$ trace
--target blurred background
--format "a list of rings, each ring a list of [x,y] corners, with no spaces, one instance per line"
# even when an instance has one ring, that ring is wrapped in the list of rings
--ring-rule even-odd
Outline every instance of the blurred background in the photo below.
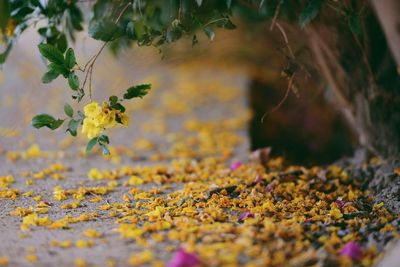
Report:
[[[101,102],[113,94],[120,95],[132,84],[153,83],[153,88],[150,94],[143,99],[130,102],[127,107],[132,120],[128,129],[119,128],[110,132],[113,147],[129,150],[130,156],[138,158],[156,154],[160,157],[177,156],[192,156],[188,144],[195,144],[207,155],[207,146],[216,146],[221,138],[229,138],[231,147],[221,147],[220,152],[231,156],[234,152],[245,155],[248,151],[271,146],[273,155],[280,155],[290,162],[300,164],[319,164],[328,163],[352,153],[354,140],[340,113],[329,104],[330,95],[313,73],[309,73],[306,66],[294,66],[305,70],[295,78],[296,90],[288,88],[288,80],[282,72],[292,67],[288,65],[288,55],[284,53],[285,42],[279,30],[269,31],[269,25],[258,24],[251,27],[252,31],[244,31],[241,23],[236,22],[238,29],[233,31],[218,30],[213,42],[199,36],[199,43],[192,47],[190,38],[168,46],[161,52],[151,47],[133,47],[114,54],[108,50],[101,55],[95,66],[93,74],[94,100]],[[36,142],[42,149],[69,151],[82,150],[87,141],[85,135],[74,139],[62,130],[55,132],[34,129],[30,125],[31,118],[38,113],[48,113],[62,118],[64,102],[72,103],[71,92],[61,78],[50,84],[42,84],[40,79],[46,68],[36,47],[40,40],[34,31],[30,30],[21,37],[0,73],[0,148],[2,152],[27,149]],[[99,48],[101,43],[80,34],[75,49],[78,62],[82,66]],[[287,34],[295,54],[306,62],[309,56],[300,37],[288,30]],[[235,136],[228,136],[229,129],[236,129]],[[195,127],[204,130],[193,133]]]

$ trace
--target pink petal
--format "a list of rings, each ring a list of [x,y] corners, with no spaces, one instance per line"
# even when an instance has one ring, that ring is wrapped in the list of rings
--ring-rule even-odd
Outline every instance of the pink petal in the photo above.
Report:
[[[256,184],[260,183],[262,180],[262,178],[260,174],[257,174],[255,179],[254,182]]]
[[[243,163],[239,161],[235,161],[237,162],[233,162],[230,166],[230,169],[233,171],[238,169],[242,164]]]
[[[338,207],[341,212],[343,213],[344,211],[345,202],[340,199],[337,199],[335,202],[335,203]]]
[[[362,258],[362,249],[360,245],[356,242],[352,241],[350,242],[349,242],[341,249],[340,254],[342,256],[346,256],[352,259],[353,260],[358,260]]]
[[[335,203],[338,207],[341,212],[344,213],[344,208],[352,203],[350,202],[345,202],[340,199],[337,199],[335,202]]]
[[[243,212],[245,213],[241,213],[239,217],[239,220],[243,220],[247,218],[253,218],[256,216],[252,213],[248,212]]]
[[[200,262],[198,257],[196,254],[187,252],[182,248],[180,248],[169,262],[166,267],[188,267],[199,266]]]

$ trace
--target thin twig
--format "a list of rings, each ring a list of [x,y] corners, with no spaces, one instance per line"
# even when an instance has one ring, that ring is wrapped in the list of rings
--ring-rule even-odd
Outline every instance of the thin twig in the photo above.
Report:
[[[92,78],[93,66],[92,66],[89,71],[90,72],[89,83],[89,96],[91,103],[92,101]]]
[[[204,25],[203,24],[203,28],[204,28],[210,25],[218,22],[223,20],[227,20],[227,18],[218,18],[220,19],[216,19],[209,22]]]
[[[288,86],[285,92],[285,94],[283,98],[281,100],[271,111],[267,112],[263,115],[261,119],[261,123],[264,123],[264,120],[267,116],[268,115],[274,112],[280,108],[284,103],[288,97],[290,92],[293,85],[293,81],[295,76],[295,72],[289,79],[288,84]]]
[[[141,9],[141,2],[142,1],[138,0],[138,8],[140,16],[143,17],[143,15]]]
[[[274,16],[271,23],[270,30],[271,31],[272,31],[276,22],[278,16],[280,12],[281,5],[282,5],[284,0],[281,0],[278,4],[276,8]]]
[[[84,89],[88,79],[89,81],[89,96],[91,103],[92,101],[92,76],[94,65],[96,61],[102,52],[109,42],[110,41],[107,41],[103,43],[98,52],[88,60],[83,69],[81,69],[78,65],[78,69],[83,72],[86,72],[84,82],[82,86],[82,90]],[[122,10],[115,21],[115,24],[117,24],[127,9],[132,3],[130,1]]]
[[[292,58],[295,59],[294,53],[293,52],[289,44],[288,38],[285,31],[281,25],[277,22],[275,23],[278,28],[280,31],[283,37],[287,48]]]

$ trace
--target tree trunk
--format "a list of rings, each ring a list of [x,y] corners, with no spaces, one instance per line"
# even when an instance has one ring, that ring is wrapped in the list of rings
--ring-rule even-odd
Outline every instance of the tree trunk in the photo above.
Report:
[[[371,0],[372,5],[373,5],[378,18],[381,25],[384,31],[385,35],[393,56],[397,64],[397,70],[400,75],[400,13],[400,1],[396,0]]]
[[[322,75],[334,93],[337,104],[347,118],[354,130],[358,135],[359,143],[374,154],[386,158],[398,158],[400,153],[400,77],[397,71],[397,65],[395,59],[398,55],[400,41],[392,45],[392,52],[389,47],[382,29],[372,10],[368,10],[362,22],[364,31],[362,35],[355,34],[347,29],[337,30],[337,24],[322,24],[305,28],[309,38],[309,45]],[[385,19],[384,29],[388,29],[387,36],[392,44],[391,36],[396,34],[393,30],[393,26],[389,26],[390,16]],[[384,3],[380,3],[375,6],[380,10],[377,14],[384,14],[380,6]],[[332,38],[333,32],[336,32],[334,41]],[[389,0],[381,2],[394,2]],[[394,39],[399,38],[395,35]]]

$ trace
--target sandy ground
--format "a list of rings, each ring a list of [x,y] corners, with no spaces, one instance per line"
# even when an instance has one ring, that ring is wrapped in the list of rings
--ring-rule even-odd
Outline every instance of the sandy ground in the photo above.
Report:
[[[118,266],[125,266],[131,254],[142,250],[141,246],[131,240],[124,240],[114,231],[118,226],[106,211],[98,210],[101,205],[124,202],[123,196],[131,189],[123,184],[130,178],[126,175],[118,179],[118,186],[96,203],[84,200],[81,207],[63,210],[60,206],[71,201],[62,202],[54,200],[53,193],[55,185],[67,190],[82,187],[105,187],[109,182],[105,180],[89,180],[88,173],[93,167],[103,171],[120,169],[124,166],[135,167],[162,164],[170,167],[178,158],[199,159],[212,155],[223,155],[227,167],[235,160],[247,158],[248,142],[246,133],[249,116],[246,100],[246,77],[239,70],[226,70],[185,62],[181,59],[173,60],[173,64],[161,61],[155,50],[145,49],[123,52],[118,61],[108,54],[101,55],[93,74],[95,87],[94,99],[100,102],[113,94],[120,95],[129,85],[148,82],[154,84],[154,89],[142,100],[136,100],[126,106],[132,120],[128,129],[116,129],[110,132],[112,157],[103,157],[97,152],[87,156],[83,152],[87,137],[70,138],[62,129],[54,133],[46,130],[34,130],[29,123],[33,115],[44,112],[63,117],[63,102],[70,101],[70,92],[62,79],[51,85],[43,85],[39,80],[46,68],[31,43],[38,41],[28,36],[19,42],[0,75],[0,176],[12,175],[15,180],[9,187],[19,189],[21,193],[30,192],[50,205],[48,216],[53,221],[68,215],[76,216],[91,212],[98,212],[99,216],[89,221],[72,224],[70,229],[48,229],[44,227],[35,227],[26,233],[20,229],[22,218],[8,215],[18,207],[35,207],[39,201],[32,197],[20,196],[16,200],[0,199],[0,256],[8,256],[11,266],[72,266],[76,258],[82,258],[91,265],[104,266],[111,260]],[[94,228],[103,234],[93,247],[84,249],[73,246],[67,249],[61,249],[49,244],[54,241],[69,240],[73,242],[83,238],[83,232],[89,228]],[[39,172],[55,163],[62,163],[68,170],[60,172],[65,179],[59,180],[48,177],[41,179],[33,179],[33,185],[28,185],[26,181]],[[160,262],[167,262],[178,245],[173,242],[162,246],[151,240],[147,240]],[[84,63],[96,50],[98,44],[84,41],[82,47],[77,47],[78,61]],[[183,187],[183,183],[170,184],[160,196]],[[148,183],[137,188],[148,190],[161,187],[156,183]],[[25,258],[31,254],[37,255],[38,261],[34,264]],[[388,256],[388,261],[380,266],[398,266]],[[40,156],[32,152],[33,143],[40,147]]]
[[[83,207],[71,210],[60,209],[61,202],[55,201],[52,196],[53,187],[59,185],[66,189],[72,189],[81,186],[104,186],[106,182],[89,181],[87,173],[93,166],[101,170],[119,168],[124,165],[139,166],[170,162],[174,158],[191,154],[175,145],[185,143],[193,133],[185,131],[185,123],[196,120],[212,122],[217,125],[228,118],[238,125],[230,128],[229,134],[241,139],[232,148],[232,159],[237,155],[246,155],[247,148],[246,131],[247,112],[245,98],[246,78],[238,72],[220,70],[186,63],[179,60],[172,65],[162,62],[156,50],[144,50],[123,53],[118,62],[108,54],[103,54],[96,65],[94,73],[94,99],[100,101],[111,94],[120,94],[131,84],[148,82],[153,83],[154,88],[144,100],[134,101],[127,106],[131,117],[131,126],[127,129],[116,129],[110,133],[112,147],[122,150],[108,159],[97,154],[86,157],[80,152],[87,141],[86,137],[71,138],[61,130],[54,133],[46,130],[35,130],[30,125],[30,118],[35,114],[44,112],[63,117],[63,102],[73,103],[69,96],[71,92],[60,78],[52,85],[43,85],[39,80],[46,67],[31,43],[38,41],[25,36],[14,50],[0,75],[0,125],[2,133],[0,137],[0,175],[11,175],[16,179],[11,188],[17,188],[22,192],[32,191],[34,195],[40,195],[44,201],[52,205],[48,214],[51,219],[56,220],[68,214],[73,215],[94,211],[102,204],[121,202],[123,195],[127,193],[129,188],[120,187],[106,196],[98,203],[85,202]],[[20,230],[21,217],[9,217],[9,213],[17,207],[35,206],[35,201],[30,197],[20,197],[15,200],[0,199],[0,255],[9,256],[11,266],[30,266],[24,255],[34,253],[39,258],[38,266],[71,266],[76,258],[82,257],[92,264],[104,267],[107,259],[115,259],[118,265],[125,265],[129,255],[139,249],[135,242],[121,240],[118,234],[111,231],[117,227],[113,220],[101,216],[92,221],[74,224],[70,230],[49,230],[45,228],[38,228],[26,233]],[[48,244],[53,240],[78,240],[86,228],[95,228],[105,235],[92,249],[81,249],[73,247],[65,250],[56,249]],[[53,163],[63,163],[69,170],[64,173],[65,179],[60,182],[52,179],[36,180],[32,186],[26,185],[22,173],[39,171]],[[5,151],[26,151],[33,144],[38,144],[46,156],[10,161]],[[89,58],[97,48],[97,44],[83,42],[83,46],[77,48],[78,62],[83,63],[85,58]],[[170,253],[166,253],[164,248],[156,248],[161,260],[167,261],[170,257]],[[218,127],[214,127],[216,136],[211,138],[218,138]],[[154,155],[159,158],[154,161],[149,158]],[[148,183],[146,187],[158,187]],[[183,185],[172,185],[176,189]],[[203,155],[196,152],[197,157]]]

